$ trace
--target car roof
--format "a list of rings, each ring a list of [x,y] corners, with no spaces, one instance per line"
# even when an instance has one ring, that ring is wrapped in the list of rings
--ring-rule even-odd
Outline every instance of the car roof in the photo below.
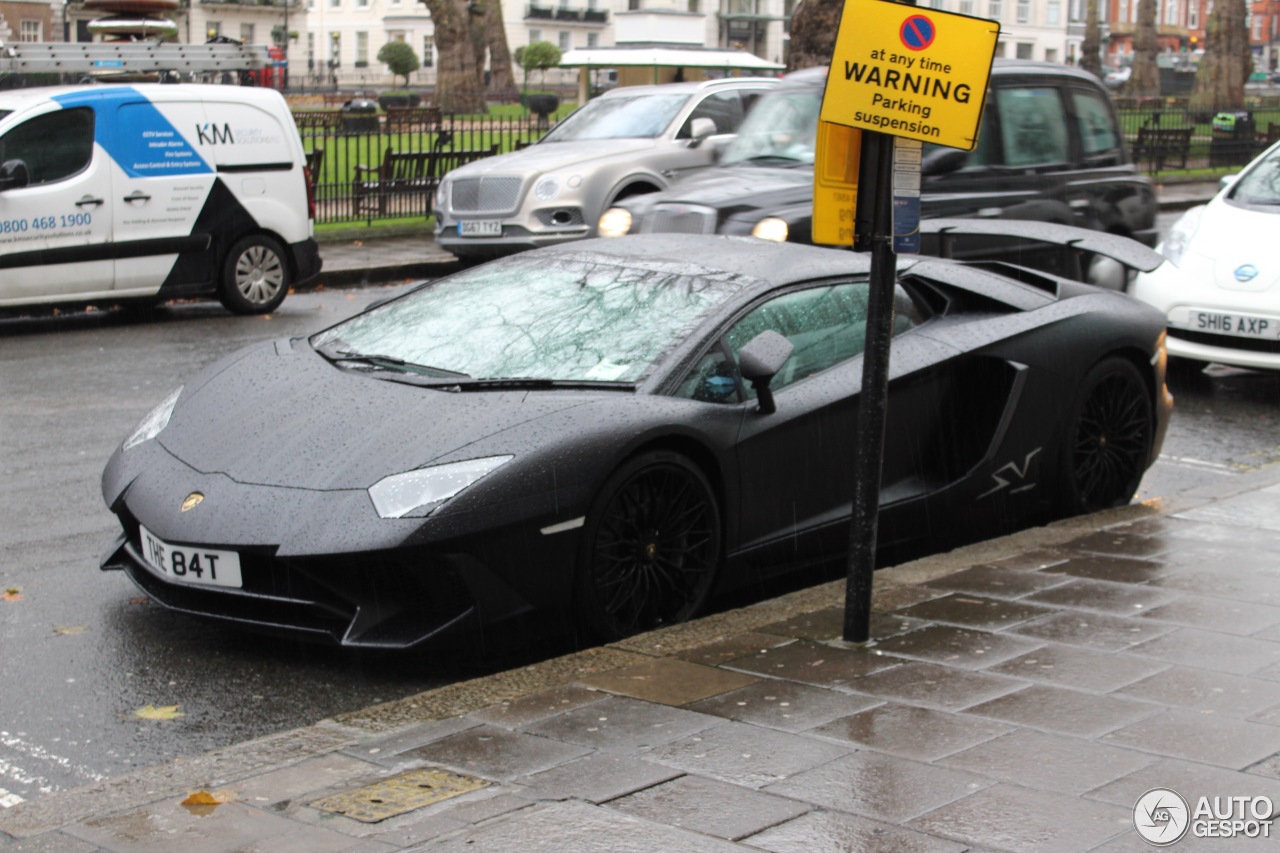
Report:
[[[996,57],[992,65],[991,73],[992,79],[1013,76],[1071,78],[1083,81],[1095,86],[1100,85],[1098,78],[1086,71],[1077,67],[1042,61]],[[782,79],[782,87],[824,87],[828,73],[827,66],[815,66],[788,73]]]
[[[660,93],[664,94],[685,92],[690,93],[720,88],[729,88],[741,86],[775,86],[780,82],[780,78],[768,77],[730,77],[709,80],[630,86],[619,86],[604,93],[598,98],[625,97],[633,97],[638,94]]]
[[[712,269],[744,277],[744,284],[774,286],[818,278],[869,274],[870,267],[869,254],[795,243],[780,243],[744,236],[669,233],[652,233],[586,240],[520,255],[531,260],[554,253],[567,256],[589,253],[599,256],[609,256],[622,263],[641,262],[687,263],[703,270]]]

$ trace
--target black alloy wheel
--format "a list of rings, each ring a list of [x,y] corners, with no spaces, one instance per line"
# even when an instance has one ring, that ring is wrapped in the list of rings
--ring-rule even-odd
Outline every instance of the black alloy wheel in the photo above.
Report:
[[[1084,377],[1070,423],[1065,453],[1064,512],[1070,516],[1127,504],[1136,492],[1145,470],[1153,439],[1153,416],[1150,392],[1137,368],[1125,358],[1111,357],[1096,364]]]
[[[599,494],[587,519],[582,557],[577,576],[575,608],[588,629],[601,640],[609,641],[690,619],[704,603],[712,589],[720,559],[721,524],[716,498],[707,478],[691,460],[677,453],[657,451],[634,457],[613,473]]]

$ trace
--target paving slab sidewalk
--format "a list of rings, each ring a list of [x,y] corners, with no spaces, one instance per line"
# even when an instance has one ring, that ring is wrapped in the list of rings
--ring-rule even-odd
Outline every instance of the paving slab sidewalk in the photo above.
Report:
[[[1070,520],[879,571],[875,581],[873,640],[863,646],[842,641],[843,582],[834,582],[635,638],[423,693],[302,728],[0,810],[0,850],[141,853],[148,851],[594,851],[1121,851],[1149,849],[1135,828],[1134,805],[1145,792],[1168,787],[1194,808],[1202,796],[1280,804],[1280,496],[1280,466],[1270,466],[1182,496]],[[1257,837],[1183,838],[1179,850],[1275,850],[1273,821],[1254,821]],[[183,804],[198,790],[210,793],[217,804]]]

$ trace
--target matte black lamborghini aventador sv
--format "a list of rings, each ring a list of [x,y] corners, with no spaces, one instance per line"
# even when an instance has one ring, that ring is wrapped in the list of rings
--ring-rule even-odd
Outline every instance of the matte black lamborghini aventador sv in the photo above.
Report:
[[[317,334],[255,345],[205,368],[148,415],[111,458],[103,477],[104,498],[124,527],[102,568],[123,570],[153,599],[174,609],[368,648],[470,642],[532,611],[575,619],[606,639],[690,618],[715,594],[803,564],[842,559],[847,542],[870,261],[860,254],[734,237],[654,235],[582,243],[518,254],[418,287]],[[899,263],[879,538],[881,563],[1068,515],[1127,503],[1159,451],[1172,403],[1164,385],[1163,317],[1121,295],[1015,268],[970,266],[940,259],[904,259]]]

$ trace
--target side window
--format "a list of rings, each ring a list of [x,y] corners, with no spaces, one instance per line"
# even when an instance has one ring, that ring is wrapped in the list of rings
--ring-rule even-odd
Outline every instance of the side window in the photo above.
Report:
[[[65,179],[87,168],[93,155],[94,115],[90,108],[75,108],[55,111],[33,118],[13,128],[0,139],[0,161],[21,160],[26,164],[29,174],[29,185],[47,184]]]
[[[1030,167],[1069,162],[1069,138],[1060,91],[1052,87],[1012,87],[995,89],[995,99],[998,112],[1005,167]]]
[[[677,395],[706,401],[735,402],[743,395],[748,398],[754,397],[754,390],[737,378],[736,355],[740,348],[763,331],[773,330],[787,337],[794,347],[792,354],[770,386],[777,390],[861,354],[864,349],[868,284],[864,281],[809,288],[782,294],[757,307],[733,325],[722,339],[734,356],[731,363],[720,345],[703,357],[677,391]],[[897,335],[919,324],[923,317],[910,297],[899,286],[895,293],[895,321],[893,333]]]
[[[676,137],[683,139],[692,137],[692,121],[697,118],[711,118],[716,126],[715,134],[725,134],[736,133],[744,114],[742,101],[737,91],[714,93],[704,98],[694,109]]]
[[[1099,164],[1120,162],[1120,139],[1110,110],[1106,101],[1096,93],[1076,89],[1071,95],[1084,157],[1087,162]]]

